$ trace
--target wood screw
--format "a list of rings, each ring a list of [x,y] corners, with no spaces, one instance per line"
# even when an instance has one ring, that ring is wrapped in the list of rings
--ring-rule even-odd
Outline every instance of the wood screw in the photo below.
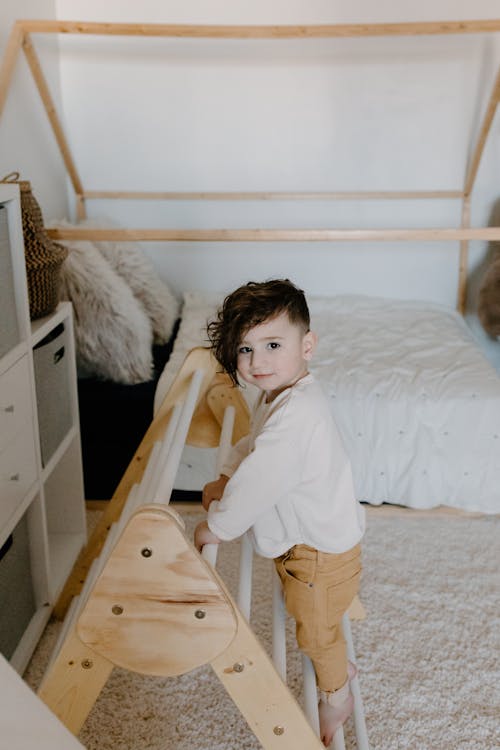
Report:
[[[119,605],[113,605],[112,609],[112,613],[115,615],[121,615],[123,612],[123,607]]]

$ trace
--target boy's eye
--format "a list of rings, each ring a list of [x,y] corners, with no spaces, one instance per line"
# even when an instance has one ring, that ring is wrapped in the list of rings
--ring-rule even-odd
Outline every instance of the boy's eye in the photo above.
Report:
[[[251,348],[247,346],[241,346],[238,350],[238,354],[247,354],[251,352]]]
[[[277,342],[269,342],[268,347],[268,348],[273,349],[278,349],[280,346],[281,345]]]

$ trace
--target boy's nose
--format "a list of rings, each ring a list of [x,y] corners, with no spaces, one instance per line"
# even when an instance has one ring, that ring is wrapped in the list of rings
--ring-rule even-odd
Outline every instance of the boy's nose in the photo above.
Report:
[[[265,357],[264,353],[260,352],[253,351],[251,357],[251,365],[253,368],[257,368],[262,365],[265,359]]]

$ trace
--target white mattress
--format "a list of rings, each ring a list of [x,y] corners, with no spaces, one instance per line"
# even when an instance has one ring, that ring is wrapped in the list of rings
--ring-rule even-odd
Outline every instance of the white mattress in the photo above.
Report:
[[[311,368],[330,397],[332,410],[351,459],[358,499],[374,504],[395,503],[414,508],[429,508],[442,505],[489,513],[500,513],[500,377],[479,349],[460,315],[439,305],[356,296],[340,296],[332,298],[309,298],[313,330],[319,335],[319,344]],[[159,405],[189,349],[206,342],[205,326],[221,300],[190,292],[185,295],[181,326],[172,355],[158,384],[155,406]],[[184,453],[176,484],[178,489],[199,489],[214,476],[215,450],[188,448]]]

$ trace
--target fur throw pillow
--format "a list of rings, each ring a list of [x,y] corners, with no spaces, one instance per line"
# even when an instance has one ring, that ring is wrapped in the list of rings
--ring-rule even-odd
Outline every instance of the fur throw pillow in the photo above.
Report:
[[[79,373],[83,375],[92,375],[124,384],[132,384],[150,380],[152,375],[152,330],[150,321],[144,309],[123,279],[114,271],[91,242],[77,241],[65,241],[69,253],[61,269],[61,298],[71,301],[74,309],[76,354]]]
[[[491,336],[500,338],[500,252],[497,252],[496,256],[487,271],[482,282],[479,293],[478,306],[478,315],[483,327]]]
[[[130,242],[121,243],[109,242],[94,242],[95,246],[112,267],[127,283],[137,299],[141,302],[151,321],[155,343],[164,344],[169,342],[178,313],[178,302],[168,287],[158,276],[151,262],[139,247]]]

